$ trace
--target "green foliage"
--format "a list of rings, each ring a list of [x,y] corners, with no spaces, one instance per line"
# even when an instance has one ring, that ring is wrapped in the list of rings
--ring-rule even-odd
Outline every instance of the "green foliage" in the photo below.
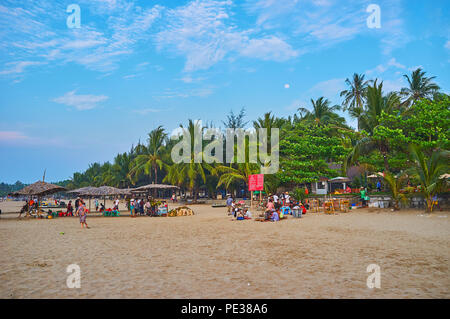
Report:
[[[295,188],[293,192],[292,193],[293,198],[298,201],[301,202],[303,202],[304,199],[308,197],[308,196],[305,191],[305,188]]]
[[[277,175],[283,184],[297,184],[313,182],[317,180],[320,176],[334,177],[338,176],[338,172],[329,168],[329,163],[334,163],[342,160],[344,155],[348,150],[343,146],[342,139],[337,136],[330,136],[332,129],[330,126],[318,126],[312,123],[305,121],[297,124],[288,132],[284,132],[284,137],[280,142],[280,171]]]

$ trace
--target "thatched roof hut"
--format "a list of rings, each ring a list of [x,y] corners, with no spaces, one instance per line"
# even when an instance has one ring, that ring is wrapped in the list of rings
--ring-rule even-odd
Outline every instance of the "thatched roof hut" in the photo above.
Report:
[[[179,187],[178,186],[163,184],[151,184],[143,186],[133,189],[130,190],[132,194],[133,193],[146,192],[153,189],[161,190],[172,189],[179,189]]]
[[[67,190],[64,187],[48,183],[41,181],[37,182],[25,187],[22,189],[18,191],[13,193],[12,195],[17,196],[43,196]]]

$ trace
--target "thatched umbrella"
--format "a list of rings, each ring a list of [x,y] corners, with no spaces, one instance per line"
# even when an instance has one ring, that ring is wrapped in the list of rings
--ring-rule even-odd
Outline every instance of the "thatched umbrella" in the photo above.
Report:
[[[37,196],[38,198],[38,208],[40,201],[40,197],[43,196],[52,194],[63,191],[66,191],[66,188],[56,185],[44,182],[45,181],[39,181],[27,186],[20,190],[13,193],[12,195],[15,196],[23,196],[23,195],[31,197],[32,196]],[[38,209],[38,215],[39,213],[39,207]]]
[[[77,193],[81,196],[103,196],[104,200],[104,204],[106,207],[106,196],[123,195],[129,194],[129,190],[127,189],[121,189],[109,186],[103,186],[99,187],[88,187],[80,192]]]
[[[156,190],[163,189],[161,190],[172,189],[179,189],[179,187],[178,186],[163,184],[150,184],[143,186],[133,189],[130,190],[131,193],[145,193],[145,192],[149,193],[152,189],[156,191]]]
[[[31,196],[43,196],[67,190],[64,187],[48,183],[41,181],[39,181],[35,183],[25,187],[22,189],[13,193],[14,196],[26,195]]]

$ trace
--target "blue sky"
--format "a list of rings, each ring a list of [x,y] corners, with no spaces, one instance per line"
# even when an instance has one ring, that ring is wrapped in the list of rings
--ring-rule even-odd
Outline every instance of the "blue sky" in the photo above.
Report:
[[[419,66],[435,77],[443,91],[448,93],[450,88],[450,50],[449,1],[392,0],[388,1],[286,0],[196,1],[80,0],[61,1],[45,0],[16,1],[2,0],[0,4],[0,181],[11,183],[20,180],[27,183],[37,181],[47,168],[47,179],[53,181],[70,178],[74,172],[86,169],[89,163],[111,160],[117,153],[129,150],[131,145],[145,140],[148,132],[160,124],[170,131],[189,118],[212,122],[219,127],[230,109],[237,112],[245,106],[248,119],[254,119],[269,111],[278,116],[287,116],[295,113],[298,107],[309,107],[311,98],[327,97],[334,103],[340,103],[339,92],[345,88],[344,80],[355,72],[365,73],[368,78],[381,78],[387,91],[398,90],[406,84],[402,76]],[[381,10],[381,28],[368,28],[366,9],[370,3],[378,4]],[[71,4],[78,4],[81,10],[81,28],[68,28],[66,7]],[[355,122],[348,118],[348,123],[354,126]]]

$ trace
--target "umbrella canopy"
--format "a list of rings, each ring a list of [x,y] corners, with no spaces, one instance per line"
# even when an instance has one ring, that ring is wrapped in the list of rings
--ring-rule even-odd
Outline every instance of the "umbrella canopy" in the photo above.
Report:
[[[90,186],[87,187],[84,187],[73,190],[72,191],[68,191],[67,193],[74,194],[82,194],[86,193],[91,192],[97,188]]]
[[[376,178],[383,177],[384,175],[384,173],[382,172],[378,172],[378,173],[367,176],[369,178]]]
[[[30,196],[32,195],[39,196],[43,196],[67,190],[64,187],[48,183],[41,181],[39,181],[35,183],[25,187],[22,189],[12,194],[15,196],[26,195]]]
[[[153,189],[179,189],[179,187],[178,186],[163,184],[151,184],[143,186],[130,190],[132,193],[136,193],[143,192]]]
[[[447,173],[442,175],[438,178],[442,179],[446,179],[450,178],[450,174]]]
[[[129,194],[129,190],[127,189],[119,189],[114,187],[106,186],[102,186],[97,188],[95,187],[87,187],[83,190],[78,192],[77,193],[82,196],[109,196],[118,195]]]

